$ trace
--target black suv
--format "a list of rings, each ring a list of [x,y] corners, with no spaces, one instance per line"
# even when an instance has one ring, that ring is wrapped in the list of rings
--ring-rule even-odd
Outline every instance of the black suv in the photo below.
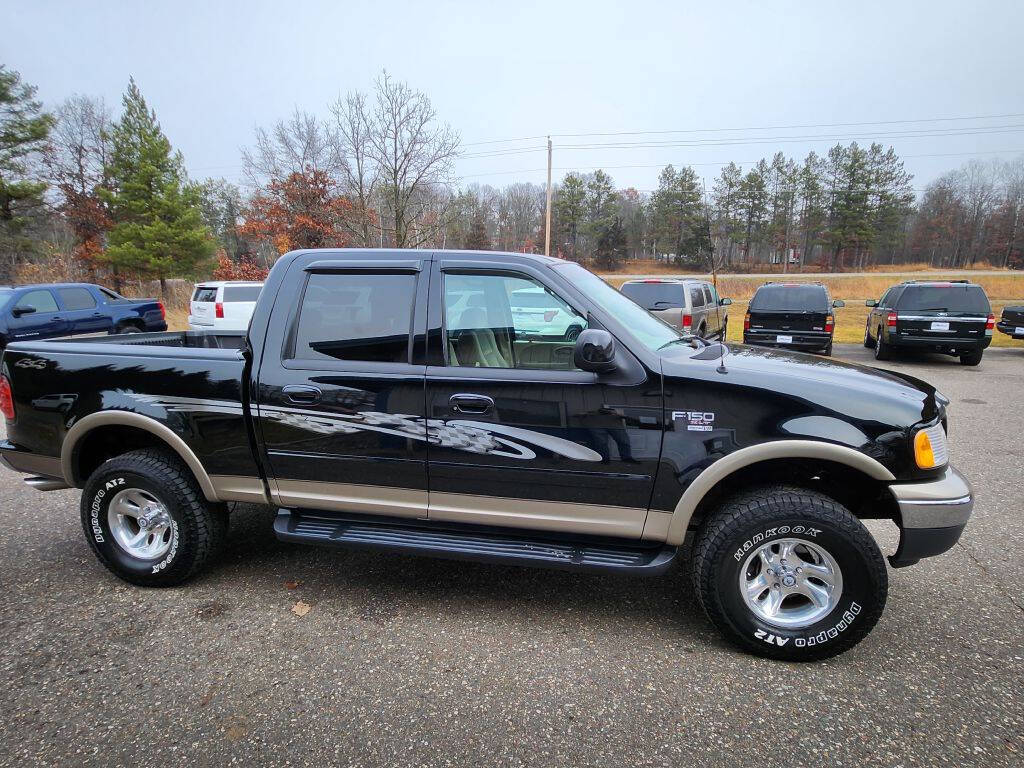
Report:
[[[865,325],[864,347],[873,348],[877,360],[889,360],[896,348],[935,352],[959,357],[962,365],[976,366],[981,362],[984,349],[991,344],[995,320],[988,298],[981,287],[966,280],[952,281],[908,281],[890,288],[879,301],[869,300],[865,304],[871,308]]]
[[[825,286],[820,283],[775,283],[769,282],[759,287],[751,300],[744,321],[743,341],[747,344],[762,346],[775,346],[807,351],[815,351],[827,356],[831,355],[835,322],[833,308],[845,306],[842,300],[832,301]]]

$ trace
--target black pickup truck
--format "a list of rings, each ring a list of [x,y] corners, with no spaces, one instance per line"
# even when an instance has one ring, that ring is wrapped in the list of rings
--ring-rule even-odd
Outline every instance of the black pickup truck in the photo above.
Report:
[[[271,270],[247,333],[187,332],[10,344],[3,354],[0,399],[9,438],[0,444],[1,459],[39,489],[82,488],[81,519],[88,542],[101,562],[124,580],[151,587],[178,584],[202,568],[228,533],[227,501],[253,502],[277,508],[275,531],[285,541],[592,571],[655,575],[674,563],[685,540],[693,541],[688,564],[694,589],[714,625],[743,648],[775,658],[806,660],[831,656],[857,644],[879,619],[888,593],[885,561],[862,519],[891,519],[902,532],[893,567],[942,553],[956,542],[973,508],[971,487],[947,462],[945,397],[915,378],[793,352],[704,342],[658,320],[578,264],[541,256],[470,252],[320,250],[288,253]],[[543,292],[560,305],[551,322],[571,313],[582,330],[573,340],[539,326],[536,318],[520,329],[509,296]]]

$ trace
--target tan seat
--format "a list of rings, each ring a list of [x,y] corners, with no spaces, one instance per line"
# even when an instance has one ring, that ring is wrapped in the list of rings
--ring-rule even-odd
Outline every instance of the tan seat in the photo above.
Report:
[[[500,351],[493,332],[488,326],[485,309],[481,307],[468,307],[461,315],[459,324],[462,328],[458,342],[458,365],[472,367],[490,367],[505,368],[510,367]]]

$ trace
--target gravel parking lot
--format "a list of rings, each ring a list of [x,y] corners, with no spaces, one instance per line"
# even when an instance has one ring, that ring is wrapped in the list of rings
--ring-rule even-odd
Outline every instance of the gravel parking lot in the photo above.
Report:
[[[0,472],[0,678],[0,761],[3,765],[326,764],[355,765],[852,765],[1024,765],[1024,603],[1019,570],[1024,546],[1024,409],[1024,346],[989,350],[980,368],[963,368],[952,358],[926,356],[885,364],[927,379],[951,398],[950,433],[953,461],[975,484],[979,503],[960,544],[945,556],[890,573],[890,600],[881,622],[863,643],[843,657],[811,665],[791,665],[746,656],[722,641],[700,612],[681,567],[660,578],[640,580],[316,549],[279,543],[270,531],[271,512],[240,504],[234,512],[229,547],[218,565],[183,588],[147,591],[119,582],[95,561],[79,527],[77,492],[37,493],[8,471]],[[837,357],[869,363],[867,349],[836,346]],[[895,528],[871,525],[888,553],[895,549]]]

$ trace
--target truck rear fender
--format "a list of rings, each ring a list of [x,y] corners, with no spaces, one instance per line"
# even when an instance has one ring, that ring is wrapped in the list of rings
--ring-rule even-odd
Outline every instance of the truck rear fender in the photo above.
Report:
[[[220,500],[215,485],[195,454],[182,438],[165,425],[150,417],[138,413],[116,410],[109,410],[90,414],[79,420],[68,430],[61,448],[61,468],[66,482],[71,486],[80,487],[86,478],[76,477],[75,466],[76,455],[75,451],[76,445],[92,430],[107,426],[123,426],[146,431],[154,436],[177,454],[185,463],[193,474],[207,500],[213,502]]]

